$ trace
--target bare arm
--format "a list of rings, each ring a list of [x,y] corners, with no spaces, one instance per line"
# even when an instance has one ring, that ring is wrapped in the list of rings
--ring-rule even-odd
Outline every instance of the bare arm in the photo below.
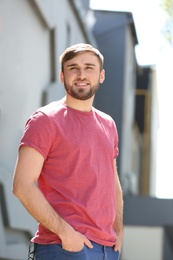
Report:
[[[117,249],[120,253],[121,250],[123,237],[123,197],[122,190],[118,175],[117,170],[116,161],[115,159],[114,164],[115,179],[116,193],[116,218],[114,224],[114,228],[116,232],[117,236],[116,239],[116,243],[114,247],[115,252]]]
[[[36,183],[39,176],[44,163],[44,157],[38,152],[34,149],[29,147],[22,147],[19,152],[19,155],[16,164],[13,181],[13,191],[14,195],[18,198],[27,210],[36,220],[48,229],[58,235],[62,241],[62,245],[64,249],[71,251],[79,251],[85,244],[91,248],[92,246],[89,240],[83,235],[76,231],[63,219],[58,215],[48,202],[37,186]]]

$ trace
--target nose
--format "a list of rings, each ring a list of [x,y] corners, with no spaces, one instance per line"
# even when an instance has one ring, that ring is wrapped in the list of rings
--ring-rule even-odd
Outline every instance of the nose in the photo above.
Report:
[[[86,77],[84,69],[79,68],[81,69],[78,70],[78,74],[77,77],[81,79],[84,79]]]

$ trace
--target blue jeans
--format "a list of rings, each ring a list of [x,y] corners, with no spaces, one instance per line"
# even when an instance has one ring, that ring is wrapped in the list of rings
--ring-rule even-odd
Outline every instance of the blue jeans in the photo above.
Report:
[[[34,259],[35,260],[86,260],[118,260],[120,259],[120,255],[118,251],[114,252],[113,247],[103,246],[98,244],[94,242],[91,242],[94,248],[90,249],[86,246],[80,251],[78,252],[73,252],[67,251],[62,248],[61,244],[50,244],[46,245],[36,244],[35,243],[34,252],[32,255],[33,250],[31,248],[30,252],[31,252],[29,257],[28,255],[28,260]],[[33,242],[32,245],[33,247]]]

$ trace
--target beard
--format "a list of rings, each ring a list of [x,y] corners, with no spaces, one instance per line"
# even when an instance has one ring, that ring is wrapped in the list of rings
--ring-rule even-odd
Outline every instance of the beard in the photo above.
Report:
[[[90,85],[86,88],[75,87],[75,85],[68,85],[64,80],[64,86],[67,93],[72,97],[79,100],[86,100],[90,99],[93,95],[95,95],[99,88],[99,84],[100,84],[99,82],[95,85],[92,86]]]

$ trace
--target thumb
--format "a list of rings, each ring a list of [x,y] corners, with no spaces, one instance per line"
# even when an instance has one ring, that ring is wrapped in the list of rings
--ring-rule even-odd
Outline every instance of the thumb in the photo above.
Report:
[[[92,247],[93,249],[93,246],[91,242],[89,241],[91,240],[89,240],[85,237],[84,243],[87,247],[91,249]]]
[[[116,245],[113,246],[114,251],[118,251],[118,249]]]

